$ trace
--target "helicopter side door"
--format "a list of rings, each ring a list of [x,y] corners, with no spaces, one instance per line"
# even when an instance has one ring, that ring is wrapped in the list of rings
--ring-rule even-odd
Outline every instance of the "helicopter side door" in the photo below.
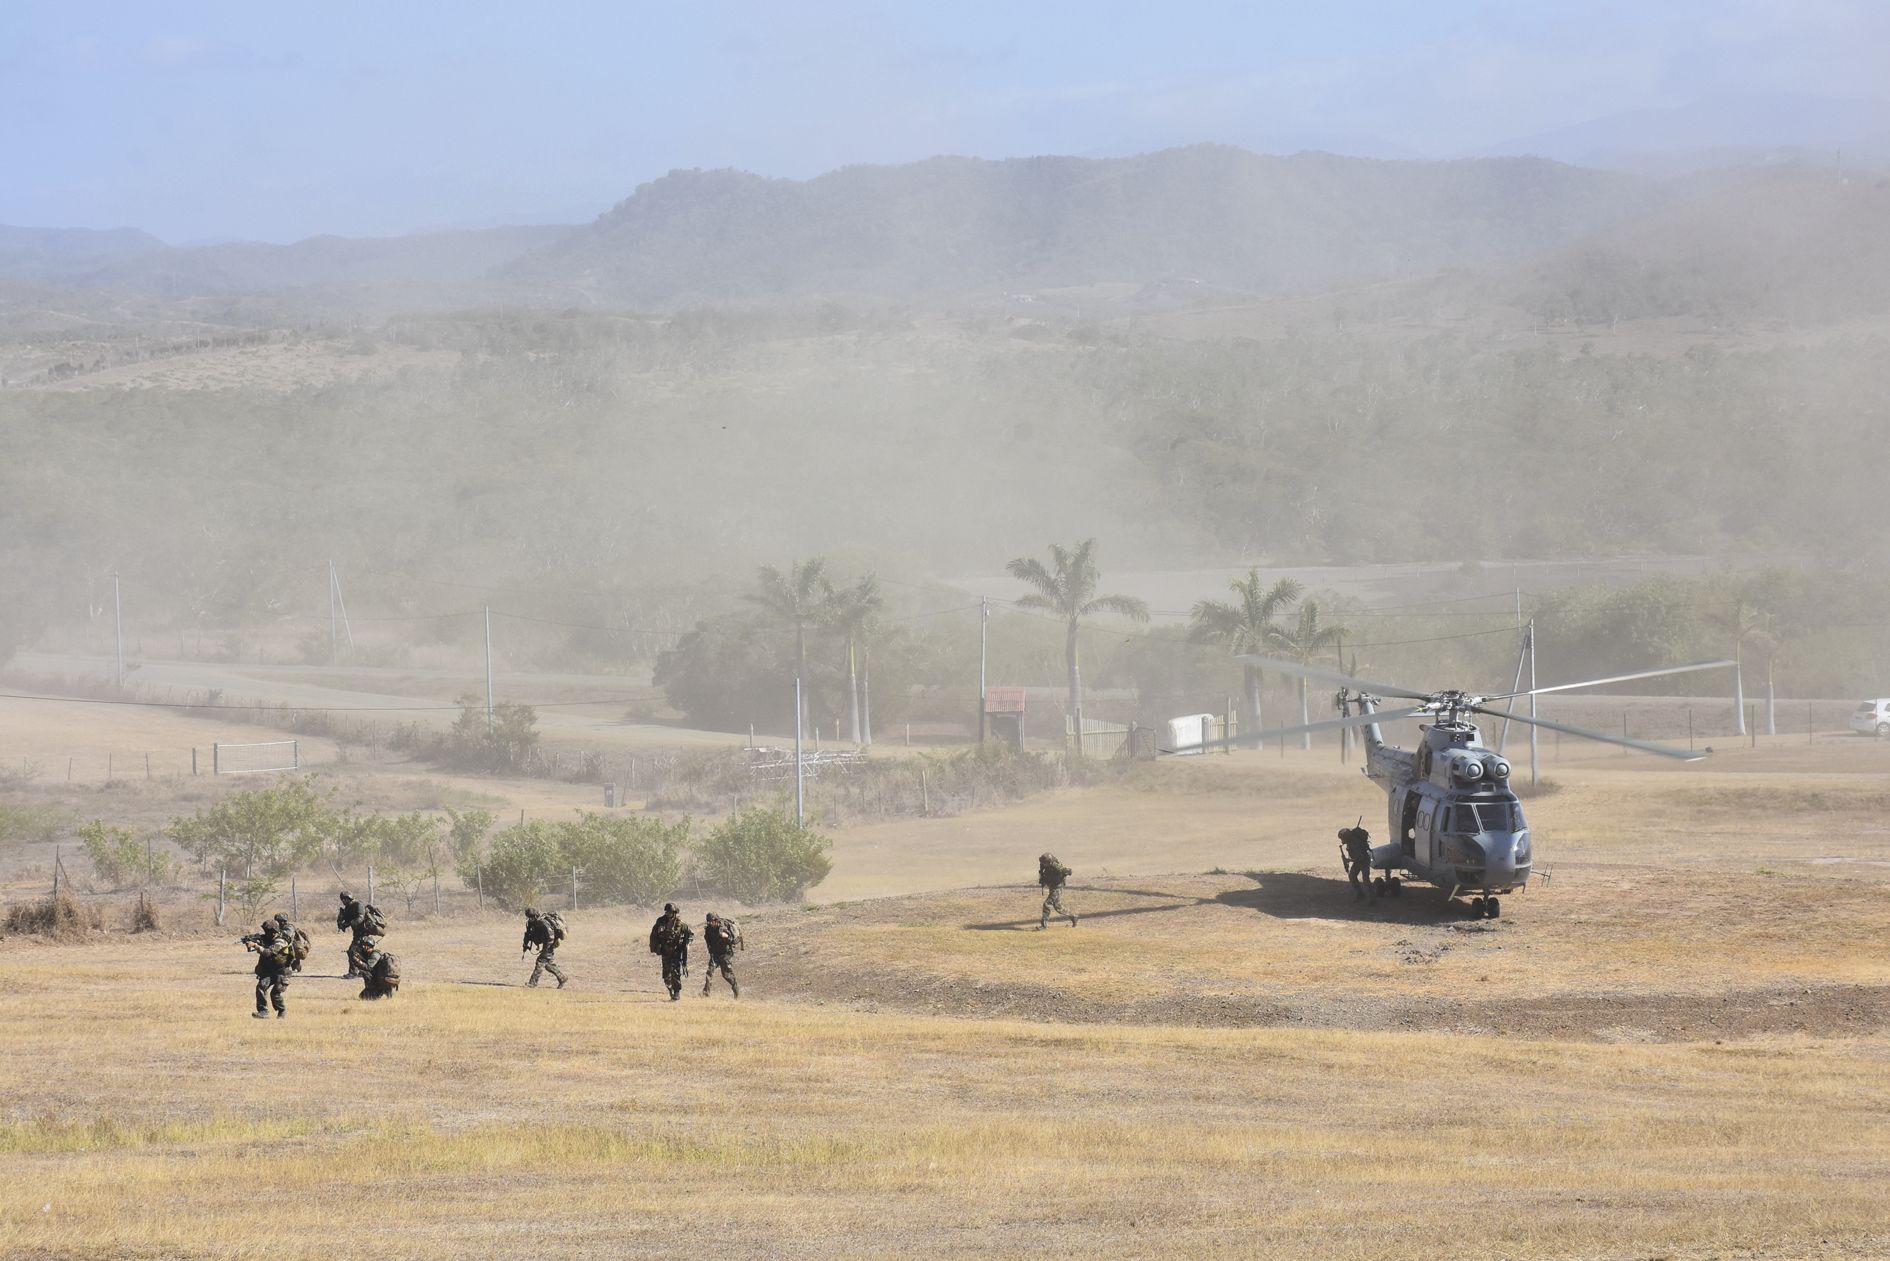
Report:
[[[1417,851],[1420,811],[1423,801],[1422,794],[1414,787],[1407,787],[1404,792],[1397,813],[1398,820],[1397,833],[1402,856],[1407,864],[1414,858]]]

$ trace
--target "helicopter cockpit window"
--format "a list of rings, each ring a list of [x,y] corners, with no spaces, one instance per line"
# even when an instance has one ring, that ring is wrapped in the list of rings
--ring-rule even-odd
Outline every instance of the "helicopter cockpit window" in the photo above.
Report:
[[[1517,823],[1517,808],[1512,802],[1484,802],[1480,803],[1460,803],[1455,806],[1450,831],[1464,834],[1515,830]]]

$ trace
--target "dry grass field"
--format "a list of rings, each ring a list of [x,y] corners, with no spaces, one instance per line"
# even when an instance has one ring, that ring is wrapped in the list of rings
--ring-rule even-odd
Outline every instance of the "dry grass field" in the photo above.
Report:
[[[1644,758],[1566,765],[1529,808],[1550,878],[1491,922],[1462,919],[1425,890],[1361,907],[1337,875],[1332,829],[1378,807],[1370,786],[1332,761],[1247,755],[1159,764],[1124,786],[1050,794],[1004,810],[844,829],[820,904],[749,913],[743,996],[663,1002],[640,911],[578,911],[563,961],[576,979],[566,991],[523,989],[515,920],[494,914],[396,924],[407,987],[393,1003],[362,1004],[338,974],[341,938],[324,931],[285,1021],[251,1021],[247,955],[181,907],[158,936],[97,935],[81,946],[0,939],[0,1256],[46,1258],[641,1256],[713,1249],[765,1256],[1163,1256],[1684,1258],[1890,1256],[1890,831],[1883,749],[1835,745],[1818,773],[1797,770],[1783,748],[1652,775]],[[1078,869],[1066,899],[1082,923],[1037,933],[1033,857],[1048,847]]]

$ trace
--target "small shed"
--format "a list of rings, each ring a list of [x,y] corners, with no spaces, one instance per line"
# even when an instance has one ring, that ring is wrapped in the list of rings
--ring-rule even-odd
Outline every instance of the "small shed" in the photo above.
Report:
[[[1015,750],[1021,751],[1023,747],[1026,688],[1008,687],[986,687],[984,710],[989,734],[1008,743]]]

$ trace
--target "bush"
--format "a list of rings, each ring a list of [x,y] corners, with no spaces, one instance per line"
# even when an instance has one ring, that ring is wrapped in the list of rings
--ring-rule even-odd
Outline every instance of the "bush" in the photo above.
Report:
[[[485,893],[506,909],[517,909],[535,901],[538,896],[562,877],[568,878],[569,867],[564,861],[558,826],[543,820],[509,826],[495,836],[483,865],[483,881]],[[470,885],[480,878],[478,868],[461,867],[461,879]]]
[[[168,883],[175,872],[171,856],[156,851],[144,843],[140,843],[130,829],[106,825],[97,819],[77,830],[84,845],[96,876],[115,888]]]
[[[333,843],[341,818],[308,778],[272,786],[253,789],[224,798],[195,816],[174,819],[165,831],[178,845],[206,866],[216,864],[282,874],[307,864]]]
[[[705,839],[695,854],[694,877],[706,892],[728,896],[747,903],[794,900],[825,878],[832,868],[826,853],[832,842],[790,818],[785,811],[754,806],[728,818]]]
[[[534,709],[528,705],[508,702],[495,704],[489,724],[482,699],[469,695],[458,698],[463,712],[449,733],[442,757],[448,765],[462,769],[493,773],[522,773],[535,763],[539,738]]]
[[[87,931],[103,931],[103,909],[95,905],[83,905],[64,895],[15,905],[8,909],[5,924],[6,932],[13,934],[29,934],[49,937],[58,940],[75,940],[83,938]]]
[[[680,885],[690,828],[688,819],[670,825],[650,817],[612,816],[586,812],[578,821],[558,825],[565,863],[579,869],[586,897],[594,902],[647,905],[663,901]]]

